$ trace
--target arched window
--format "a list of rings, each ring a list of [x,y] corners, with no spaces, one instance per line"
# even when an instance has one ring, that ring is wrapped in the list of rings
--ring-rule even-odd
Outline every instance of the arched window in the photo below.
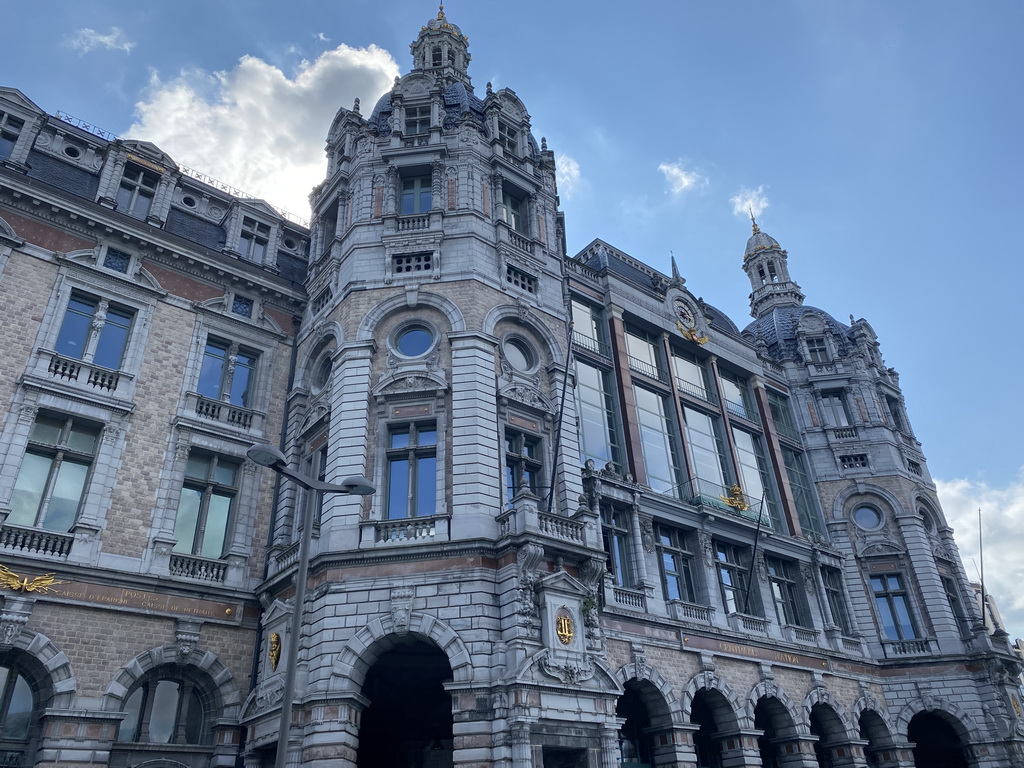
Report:
[[[161,744],[207,744],[211,742],[211,702],[203,687],[196,679],[182,674],[171,666],[157,668],[133,686],[124,701],[123,711],[125,715],[118,732],[118,742]]]
[[[0,652],[0,765],[14,765],[31,764],[21,762],[23,755],[31,757],[34,750],[34,742],[38,737],[38,716],[49,699],[46,686],[29,670],[19,664],[17,659],[18,651],[11,651],[6,654]]]

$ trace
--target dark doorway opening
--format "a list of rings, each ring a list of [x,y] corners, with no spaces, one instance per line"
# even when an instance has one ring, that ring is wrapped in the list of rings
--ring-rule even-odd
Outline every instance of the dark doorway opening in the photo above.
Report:
[[[718,691],[701,690],[692,699],[690,721],[700,727],[693,736],[698,768],[722,768],[721,744],[718,735],[720,728],[716,710],[727,712],[731,711],[725,698]]]
[[[358,768],[451,768],[453,764],[453,727],[451,698],[442,685],[452,678],[451,668],[444,653],[426,642],[410,639],[405,643],[380,655],[367,675],[361,692],[372,702],[362,716],[357,757]]]
[[[633,681],[626,685],[625,693],[619,698],[616,711],[617,716],[626,720],[619,732],[619,764],[625,768],[651,768],[653,764],[652,746],[649,730],[651,726],[651,719],[639,689]]]
[[[917,768],[970,768],[964,753],[965,745],[954,727],[947,719],[933,712],[920,712],[912,718],[908,727],[908,739],[915,743],[913,754]]]

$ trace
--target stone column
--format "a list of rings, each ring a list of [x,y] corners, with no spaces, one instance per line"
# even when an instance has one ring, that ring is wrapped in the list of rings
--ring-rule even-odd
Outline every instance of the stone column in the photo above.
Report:
[[[720,744],[721,762],[722,768],[762,768],[762,763],[758,746],[758,738],[762,732],[751,730],[737,730],[728,734],[718,735],[714,738]]]
[[[514,722],[509,725],[512,757],[511,768],[533,768],[532,753],[530,742],[530,726],[528,722]]]

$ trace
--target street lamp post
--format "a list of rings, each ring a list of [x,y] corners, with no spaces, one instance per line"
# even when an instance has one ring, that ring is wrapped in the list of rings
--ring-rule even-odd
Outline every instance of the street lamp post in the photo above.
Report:
[[[293,700],[295,695],[296,671],[306,585],[308,577],[312,525],[310,519],[305,519],[302,526],[298,566],[295,577],[295,595],[290,627],[290,638],[287,649],[284,691],[282,701],[275,768],[285,768],[291,727]],[[291,470],[283,453],[277,448],[267,443],[251,446],[247,453],[248,458],[258,465],[264,466],[321,496],[330,493],[349,495],[367,495],[375,493],[376,489],[369,480],[361,476],[348,477],[339,484],[327,483]]]

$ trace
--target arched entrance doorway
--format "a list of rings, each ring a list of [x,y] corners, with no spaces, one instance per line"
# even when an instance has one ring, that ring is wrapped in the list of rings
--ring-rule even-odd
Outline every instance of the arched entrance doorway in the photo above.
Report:
[[[814,744],[815,754],[819,768],[833,768],[834,764],[833,756],[835,748],[848,743],[846,731],[842,721],[834,710],[826,704],[818,703],[812,707],[810,715],[810,730],[813,735],[818,737],[818,741]]]
[[[912,718],[908,726],[908,740],[914,743],[913,754],[916,768],[970,768],[965,754],[966,742],[960,735],[963,729],[955,719],[945,713],[935,712],[920,712]]]
[[[727,699],[715,689],[700,689],[693,697],[690,708],[690,722],[699,726],[693,738],[698,768],[722,768],[722,744],[720,736],[721,732],[735,729],[735,717]]]
[[[453,764],[453,725],[451,696],[443,689],[443,683],[452,679],[452,672],[446,655],[434,645],[409,636],[378,657],[367,674],[361,691],[371,702],[362,717],[357,758],[358,768],[450,768]]]
[[[763,731],[762,735],[758,737],[758,746],[763,768],[780,768],[780,741],[792,739],[795,735],[795,726],[789,712],[778,698],[765,696],[759,699],[755,708],[754,727]]]
[[[887,726],[881,716],[875,710],[864,710],[861,714],[858,721],[860,738],[868,743],[865,749],[865,755],[869,768],[874,768],[895,760],[895,754],[892,744],[892,739]]]
[[[621,765],[631,768],[651,768],[654,764],[650,734],[651,718],[643,699],[639,686],[635,680],[626,684],[625,693],[619,698],[615,716],[626,719],[619,732],[619,760]]]

